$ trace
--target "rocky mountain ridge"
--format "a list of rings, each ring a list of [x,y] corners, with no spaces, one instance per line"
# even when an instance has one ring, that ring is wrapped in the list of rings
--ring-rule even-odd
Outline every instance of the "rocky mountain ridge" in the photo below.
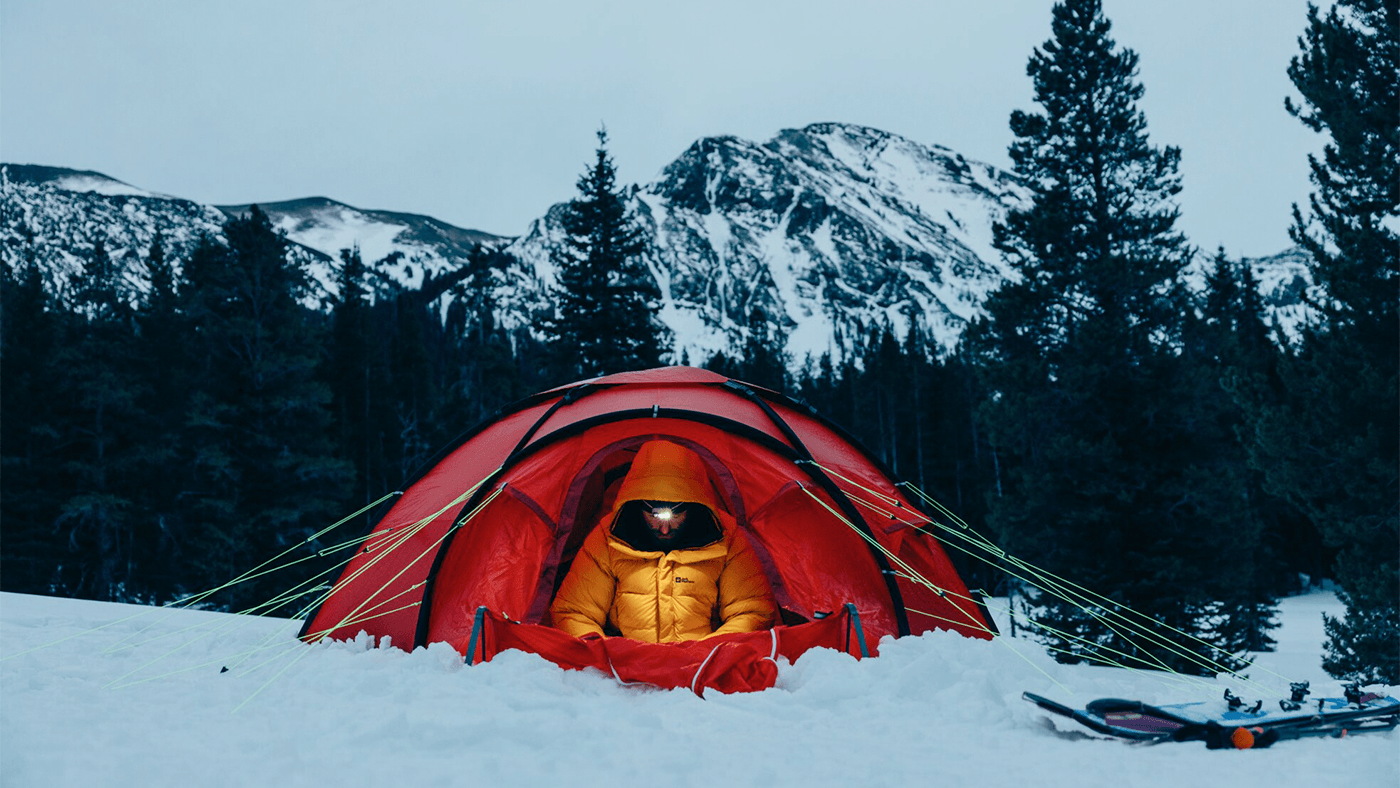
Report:
[[[839,356],[885,327],[902,338],[915,326],[944,350],[951,348],[991,291],[1013,274],[992,247],[992,224],[1029,197],[1013,175],[936,145],[924,145],[887,132],[848,124],[824,123],[783,131],[763,144],[728,136],[699,139],[650,182],[627,188],[630,208],[647,241],[644,259],[662,294],[658,315],[675,335],[674,357],[697,361],[742,347],[749,325],[759,325],[787,351],[795,368],[826,352]],[[499,322],[509,328],[529,328],[552,304],[565,203],[555,204],[516,239],[460,228],[427,216],[360,209],[322,196],[260,205],[311,269],[322,301],[335,293],[335,263],[341,249],[358,246],[382,294],[458,278],[475,244],[506,250],[512,263],[492,272]],[[175,260],[187,255],[202,233],[218,237],[222,222],[248,205],[212,206],[146,191],[98,173],[52,167],[0,164],[0,234],[5,265],[18,266],[29,235],[52,291],[61,294],[98,237],[123,265],[124,284],[134,299],[145,289],[144,253],[158,231]],[[1300,293],[1311,285],[1303,259],[1292,251],[1251,261],[1271,309],[1287,330],[1303,318]],[[1204,281],[1199,264],[1188,278],[1197,287]]]

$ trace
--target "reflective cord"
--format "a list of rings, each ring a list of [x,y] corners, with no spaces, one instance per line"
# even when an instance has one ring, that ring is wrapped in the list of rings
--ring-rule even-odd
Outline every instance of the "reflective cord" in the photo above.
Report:
[[[871,536],[867,534],[805,487],[799,484],[799,488],[834,516],[882,553],[890,560],[897,564],[920,584],[925,586],[942,596],[948,596],[950,592],[939,587],[920,575],[916,570]],[[995,637],[994,632],[983,622],[978,620],[960,606],[953,606],[966,616],[970,626]]]
[[[485,498],[473,511],[452,527],[445,529],[441,535],[430,543],[418,556],[407,562],[377,590],[366,597],[338,623],[326,629],[306,634],[302,640],[314,641],[345,626],[345,622],[361,613],[365,606],[388,588],[419,561],[437,549],[441,544],[455,529],[459,528],[477,515],[504,490],[503,484]],[[368,562],[356,572],[357,576],[391,553],[438,516],[453,506],[466,500],[474,491],[469,491],[464,493],[436,514],[424,519],[421,527],[407,534],[388,550],[380,553]],[[343,583],[337,583],[337,587],[342,587],[355,578],[351,577]],[[327,595],[335,592],[333,588]]]
[[[395,492],[389,494],[317,532],[279,554],[226,583],[190,596],[158,606],[144,609],[134,614],[15,653],[0,657],[0,662],[28,654],[112,627],[153,615],[161,611],[168,611],[166,615],[129,634],[108,648],[104,653],[112,651],[123,643],[167,619],[171,611],[196,604],[214,594],[243,582],[278,570],[286,567],[275,567],[264,572],[263,568],[280,560],[302,546],[339,527],[391,497],[403,493]],[[306,559],[299,559],[284,566],[289,566]]]
[[[690,689],[696,694],[703,698],[703,690],[696,688],[702,673],[719,649],[724,644],[719,644],[712,649],[697,670],[691,684]]]
[[[914,518],[960,538],[985,551],[1038,578],[1038,582],[956,544],[941,542],[1001,570],[1033,587],[1037,588],[1095,618],[1113,633],[1134,645],[1134,636],[1145,639],[1203,668],[1227,674],[1245,682],[1256,683],[1224,665],[1181,646],[1117,611],[1119,607],[1147,622],[1216,653],[1234,657],[1233,653],[1218,647],[1200,638],[1152,618],[1040,569],[1006,553],[974,530],[952,512],[912,484],[903,481],[900,485],[907,488],[931,506],[957,523],[960,531],[894,501],[903,511],[908,511]],[[870,509],[935,538],[936,536],[915,523],[904,520],[870,502],[848,493],[848,497]],[[1185,675],[1173,670],[1148,649],[1143,649],[1146,656],[1119,654],[1146,664],[1155,663],[1172,674]],[[883,501],[894,499],[832,470],[823,468],[827,472]],[[1094,611],[1088,603],[1096,596],[1104,602],[1102,613]],[[1132,636],[1110,623],[1110,616],[1132,631]],[[1111,649],[1083,638],[1076,639],[1096,649]],[[1067,639],[1076,638],[1031,621],[1038,626]],[[1266,670],[1281,680],[1287,678]],[[1123,664],[1124,669],[1136,669]]]

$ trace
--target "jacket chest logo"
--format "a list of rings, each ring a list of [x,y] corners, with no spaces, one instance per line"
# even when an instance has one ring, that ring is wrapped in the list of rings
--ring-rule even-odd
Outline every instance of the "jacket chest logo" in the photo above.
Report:
[[[691,579],[683,577],[675,577],[675,583],[680,583],[691,584],[695,583]]]

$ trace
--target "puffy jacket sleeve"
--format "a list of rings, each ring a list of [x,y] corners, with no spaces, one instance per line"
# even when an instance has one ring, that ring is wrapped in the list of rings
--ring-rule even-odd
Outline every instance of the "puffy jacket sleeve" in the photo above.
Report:
[[[718,583],[718,611],[721,624],[714,634],[757,631],[771,627],[776,620],[777,610],[767,578],[760,561],[745,536],[737,531],[733,537],[731,549]]]
[[[616,579],[611,569],[607,541],[607,528],[599,526],[586,538],[551,606],[552,626],[577,637],[592,634],[602,635],[615,595]]]

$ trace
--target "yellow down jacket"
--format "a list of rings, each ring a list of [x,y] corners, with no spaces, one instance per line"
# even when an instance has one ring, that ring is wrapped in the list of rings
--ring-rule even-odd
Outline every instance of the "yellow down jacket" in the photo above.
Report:
[[[772,626],[776,618],[776,607],[762,564],[732,518],[715,505],[714,494],[702,461],[693,451],[668,441],[652,441],[642,447],[618,493],[615,505],[586,538],[550,609],[554,626],[573,635],[603,634],[609,623],[625,637],[660,643],[699,639],[713,634],[754,631]],[[668,551],[639,549],[615,532],[620,513],[628,502],[641,500],[701,504],[708,508],[719,531],[709,543]]]

